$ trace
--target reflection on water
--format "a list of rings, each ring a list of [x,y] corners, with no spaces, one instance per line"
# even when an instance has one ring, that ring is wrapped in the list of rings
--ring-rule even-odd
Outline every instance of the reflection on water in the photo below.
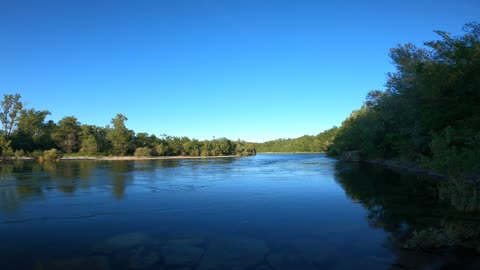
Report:
[[[322,155],[258,155],[254,157],[214,159],[115,161],[65,161],[60,163],[44,164],[17,161],[0,165],[0,230],[2,237],[0,244],[0,264],[3,269],[247,269],[434,269],[464,268],[477,269],[480,263],[477,257],[478,242],[471,241],[433,251],[419,251],[401,248],[413,232],[431,228],[449,228],[449,232],[458,232],[457,228],[477,228],[480,223],[479,215],[461,213],[439,202],[435,195],[436,182],[410,175],[403,175],[378,167],[337,162]]]
[[[479,255],[471,248],[480,247],[480,241],[476,241],[457,243],[443,243],[447,246],[451,244],[451,248],[436,249],[436,254],[409,251],[400,247],[407,246],[404,242],[411,243],[407,239],[412,237],[413,232],[439,232],[446,228],[447,233],[453,238],[452,234],[464,233],[469,239],[478,237],[480,230],[480,215],[476,214],[461,212],[447,205],[439,203],[438,197],[436,193],[439,180],[427,178],[423,176],[402,175],[374,166],[354,163],[346,164],[338,163],[336,167],[336,180],[342,187],[349,198],[361,204],[367,211],[367,218],[369,225],[373,228],[378,228],[390,233],[386,245],[391,246],[393,251],[397,256],[396,265],[416,269],[431,267],[438,269],[464,268],[467,264],[474,269],[480,265],[474,258]],[[427,246],[427,241],[435,241],[444,239],[431,239],[432,235],[427,235],[415,243],[415,247]]]

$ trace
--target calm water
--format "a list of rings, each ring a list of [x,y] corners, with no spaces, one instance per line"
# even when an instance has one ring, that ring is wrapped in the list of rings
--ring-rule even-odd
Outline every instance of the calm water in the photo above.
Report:
[[[39,164],[32,162],[18,162],[0,165],[0,269],[217,269],[261,270],[282,269],[426,269],[474,268],[479,265],[474,251],[459,249],[449,249],[436,252],[417,252],[400,248],[398,243],[404,233],[412,229],[438,225],[444,220],[459,220],[458,216],[431,196],[431,180],[396,173],[379,167],[339,162],[321,155],[259,155],[252,157],[216,159],[131,161],[65,161],[58,164]]]

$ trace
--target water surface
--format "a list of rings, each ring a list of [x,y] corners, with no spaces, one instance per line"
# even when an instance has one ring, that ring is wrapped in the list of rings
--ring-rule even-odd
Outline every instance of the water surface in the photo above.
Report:
[[[434,252],[422,252],[403,249],[399,243],[403,234],[415,228],[435,226],[446,220],[459,220],[455,213],[432,196],[432,180],[365,165],[339,162],[320,154],[258,155],[253,157],[208,159],[123,161],[64,161],[58,164],[40,164],[33,162],[16,162],[1,165],[0,184],[0,269],[220,269],[258,270],[269,269],[427,269],[472,268],[479,265],[475,253],[469,250],[450,249]]]

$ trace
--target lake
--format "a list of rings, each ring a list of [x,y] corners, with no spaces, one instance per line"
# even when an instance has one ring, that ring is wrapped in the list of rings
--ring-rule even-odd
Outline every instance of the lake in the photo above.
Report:
[[[478,253],[473,249],[461,247],[439,249],[434,252],[414,250],[402,248],[402,237],[415,229],[434,227],[446,222],[479,221],[478,215],[462,215],[440,203],[433,193],[437,180],[396,172],[373,165],[340,162],[320,154],[259,155],[251,157],[171,160],[109,161],[65,161],[55,164],[17,161],[0,165],[0,269],[192,269],[205,270],[360,269],[479,269]]]

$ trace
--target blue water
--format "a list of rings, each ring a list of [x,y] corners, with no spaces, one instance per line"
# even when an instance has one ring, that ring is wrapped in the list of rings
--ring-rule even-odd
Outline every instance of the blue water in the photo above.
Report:
[[[474,263],[472,256],[435,254],[402,249],[394,238],[411,227],[421,224],[439,222],[440,216],[434,215],[429,219],[434,199],[428,196],[428,189],[414,175],[403,175],[381,168],[339,162],[320,154],[292,154],[288,155],[259,155],[251,157],[203,159],[124,161],[63,161],[58,164],[40,164],[33,162],[19,162],[1,165],[0,184],[0,269],[246,269],[416,269],[424,267],[439,268],[460,265],[465,268]],[[417,199],[412,199],[412,190],[419,193]]]

